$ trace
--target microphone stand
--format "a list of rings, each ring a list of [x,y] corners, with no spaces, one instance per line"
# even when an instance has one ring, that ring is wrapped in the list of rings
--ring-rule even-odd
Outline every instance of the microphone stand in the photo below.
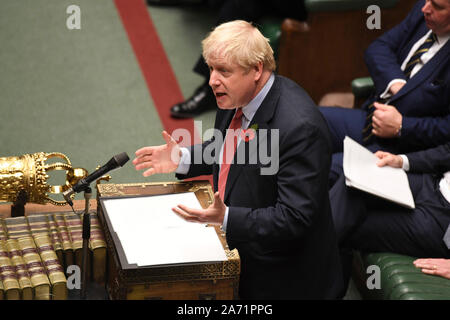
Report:
[[[82,281],[81,285],[80,298],[84,301],[86,298],[87,281],[88,259],[88,253],[90,234],[90,230],[91,226],[90,222],[89,205],[89,201],[92,195],[92,190],[88,185],[84,190],[85,205],[85,209],[83,217],[82,238],[83,238],[82,255]]]

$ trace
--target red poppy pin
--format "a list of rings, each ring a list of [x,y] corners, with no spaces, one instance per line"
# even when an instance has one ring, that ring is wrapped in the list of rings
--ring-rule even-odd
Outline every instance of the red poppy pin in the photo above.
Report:
[[[253,124],[250,128],[241,130],[241,138],[246,142],[253,140],[256,134],[256,130],[258,129],[258,124]]]

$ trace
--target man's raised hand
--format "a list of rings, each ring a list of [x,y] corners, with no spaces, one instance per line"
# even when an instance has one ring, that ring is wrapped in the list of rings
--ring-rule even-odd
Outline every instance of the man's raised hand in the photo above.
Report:
[[[166,142],[164,145],[144,147],[135,151],[136,157],[133,161],[136,170],[148,169],[142,175],[146,177],[154,174],[163,173],[170,173],[176,170],[180,161],[181,153],[180,148],[175,140],[164,130],[161,134]]]

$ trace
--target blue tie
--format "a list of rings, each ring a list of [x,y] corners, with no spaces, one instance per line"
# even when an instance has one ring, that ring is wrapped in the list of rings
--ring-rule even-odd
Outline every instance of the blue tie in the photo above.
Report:
[[[404,73],[408,80],[410,77],[410,75],[413,69],[416,65],[418,63],[421,61],[421,57],[424,53],[429,51],[430,48],[436,40],[436,37],[434,33],[431,33],[430,35],[425,41],[415,52],[411,57],[405,67]]]

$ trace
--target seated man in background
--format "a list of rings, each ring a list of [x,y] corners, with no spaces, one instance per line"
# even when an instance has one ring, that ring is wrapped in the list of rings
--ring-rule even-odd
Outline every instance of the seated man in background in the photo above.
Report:
[[[335,299],[343,296],[342,276],[337,243],[330,210],[327,185],[331,155],[329,133],[326,124],[317,107],[304,90],[291,80],[274,74],[275,62],[268,40],[250,23],[241,20],[225,23],[217,27],[203,42],[203,55],[210,69],[210,85],[214,92],[219,109],[216,115],[214,137],[204,143],[187,148],[180,148],[172,137],[163,132],[167,145],[139,148],[133,162],[137,170],[146,169],[144,175],[175,172],[182,179],[213,173],[215,195],[213,204],[206,209],[197,210],[180,205],[173,210],[187,221],[218,224],[222,225],[230,250],[237,248],[241,259],[239,293],[241,299]],[[265,150],[270,156],[270,161],[264,160],[260,150]],[[248,140],[239,133],[254,130]]]
[[[415,203],[415,209],[407,209],[396,204],[350,187],[345,185],[345,177],[343,173],[330,191],[330,200],[333,218],[343,259],[344,271],[348,282],[351,270],[351,248],[365,252],[390,252],[419,257],[439,257],[450,258],[450,142],[437,147],[404,155],[394,155],[390,153],[379,151],[375,154],[380,158],[378,165],[406,169],[408,179]]]
[[[346,135],[373,151],[383,150],[395,153],[405,153],[430,148],[444,143],[450,139],[450,40],[450,0],[420,0],[406,18],[398,25],[373,42],[365,52],[365,61],[375,85],[375,94],[365,102],[361,109],[348,109],[336,107],[320,107],[326,119],[332,135],[333,157],[330,179],[330,188],[342,172],[342,158],[343,140]]]

